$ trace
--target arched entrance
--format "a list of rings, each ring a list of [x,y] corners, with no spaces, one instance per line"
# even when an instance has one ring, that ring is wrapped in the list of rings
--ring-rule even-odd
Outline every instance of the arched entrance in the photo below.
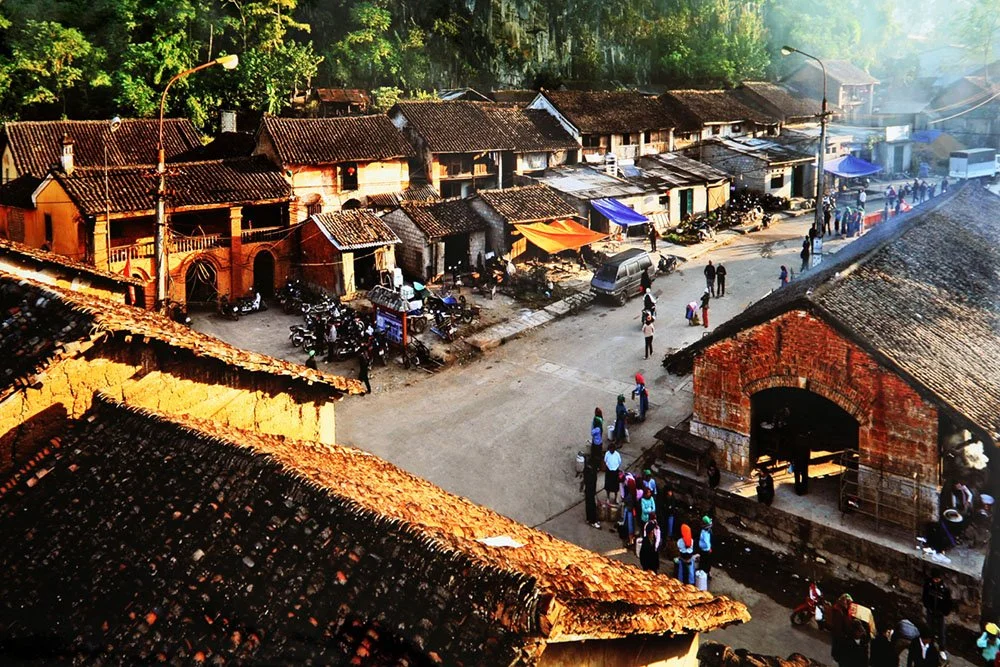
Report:
[[[253,282],[255,291],[259,292],[263,298],[268,298],[274,295],[275,269],[275,260],[273,256],[269,251],[264,250],[259,252],[254,258],[253,271]]]
[[[361,208],[362,205],[360,201],[352,198],[343,203],[341,207],[343,211],[344,210],[352,210]]]
[[[859,440],[859,423],[851,414],[829,399],[806,389],[787,387],[777,387],[759,391],[751,396],[750,464],[752,468],[765,463],[771,467],[786,466],[789,462],[804,461],[816,464],[841,463],[845,453],[857,453]]]
[[[206,306],[214,304],[217,299],[218,290],[217,273],[213,264],[203,259],[196,259],[188,267],[185,274],[185,288],[186,304],[190,307]]]

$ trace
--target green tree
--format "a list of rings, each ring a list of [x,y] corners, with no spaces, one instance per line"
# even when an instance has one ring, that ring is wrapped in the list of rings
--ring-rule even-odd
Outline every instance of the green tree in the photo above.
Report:
[[[967,0],[959,5],[952,28],[955,33],[969,49],[970,61],[979,65],[988,65],[992,59],[1000,33],[1000,8],[995,0]]]
[[[107,85],[109,81],[107,74],[99,68],[105,54],[99,49],[95,49],[79,30],[67,28],[56,22],[29,20],[15,34],[12,42],[10,67],[13,87],[22,105],[61,105],[62,114],[65,115],[67,94],[88,85],[94,87]]]

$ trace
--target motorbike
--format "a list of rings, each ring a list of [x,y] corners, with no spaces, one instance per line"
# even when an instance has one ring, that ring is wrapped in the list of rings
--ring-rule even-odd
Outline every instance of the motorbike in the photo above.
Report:
[[[389,355],[387,333],[382,329],[377,329],[370,338],[370,348],[373,361],[379,361],[382,366],[387,366]]]
[[[440,311],[434,311],[435,325],[430,327],[430,330],[447,342],[452,342],[457,332],[458,328],[454,323],[454,318],[450,313],[446,314]]]
[[[829,622],[829,616],[834,605],[826,600],[822,592],[815,582],[811,582],[805,600],[792,611],[790,618],[792,624],[798,626],[807,624],[814,619],[820,629],[830,631]],[[848,605],[848,626],[847,631],[852,639],[859,640],[865,644],[870,643],[876,633],[873,610],[854,602],[847,595]]]
[[[230,302],[227,295],[221,295],[218,300],[217,305],[217,312],[220,316],[234,321],[238,321],[240,316],[240,310],[238,304]]]
[[[237,300],[234,305],[237,307],[240,315],[245,315],[257,312],[263,312],[267,310],[267,305],[258,291],[252,291],[252,295]]]
[[[677,257],[670,255],[661,255],[656,269],[657,273],[666,275],[672,273],[677,268]]]
[[[185,306],[175,301],[170,301],[167,307],[167,311],[170,318],[175,322],[189,326],[191,325],[192,321]]]
[[[414,337],[409,339],[407,346],[403,352],[403,362],[404,368],[427,366],[431,361],[431,357],[429,349],[423,342]]]

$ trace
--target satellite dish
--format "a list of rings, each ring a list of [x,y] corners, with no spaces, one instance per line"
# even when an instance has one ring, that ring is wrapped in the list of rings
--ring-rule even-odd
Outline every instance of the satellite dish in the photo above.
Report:
[[[111,119],[109,124],[109,128],[111,132],[115,132],[121,126],[122,122],[121,117],[116,116]]]

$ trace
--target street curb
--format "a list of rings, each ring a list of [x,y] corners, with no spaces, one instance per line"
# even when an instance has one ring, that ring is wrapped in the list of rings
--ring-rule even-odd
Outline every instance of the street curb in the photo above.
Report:
[[[589,306],[594,301],[594,294],[587,292],[578,292],[547,306],[542,309],[527,312],[518,318],[505,321],[487,328],[473,336],[463,340],[468,344],[482,352],[499,346],[529,331],[555,320],[575,313]]]
[[[715,239],[690,246],[683,246],[667,242],[659,244],[658,253],[675,256],[686,262],[694,260],[717,248],[727,246],[736,240],[752,235],[731,229],[727,229],[717,233]],[[794,215],[789,215],[785,212],[777,215],[772,225],[794,220],[814,213],[815,209],[804,209],[800,211],[796,211]],[[673,252],[680,249],[684,249],[679,252]]]

